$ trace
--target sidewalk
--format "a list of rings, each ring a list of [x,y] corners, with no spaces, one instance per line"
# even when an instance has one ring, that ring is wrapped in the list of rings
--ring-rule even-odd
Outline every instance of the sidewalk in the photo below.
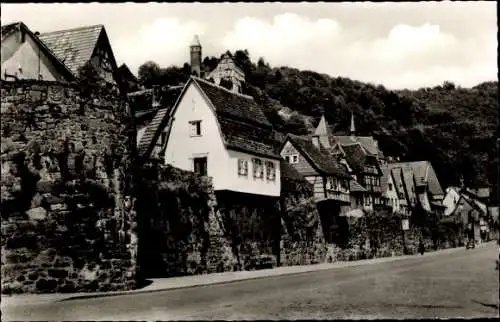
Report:
[[[277,267],[278,268],[249,271],[228,272],[200,275],[185,276],[168,278],[151,279],[152,283],[144,288],[127,291],[82,293],[68,293],[16,295],[10,296],[2,295],[2,307],[14,305],[30,305],[41,304],[60,301],[101,297],[134,294],[155,292],[185,288],[218,284],[268,277],[304,273],[338,268],[390,262],[417,257],[417,255],[407,255],[403,256],[399,256],[344,262],[325,263],[308,265]],[[444,254],[466,251],[464,247],[458,247],[430,252],[426,252],[423,256],[438,256]],[[476,247],[483,247],[494,244],[489,242]]]

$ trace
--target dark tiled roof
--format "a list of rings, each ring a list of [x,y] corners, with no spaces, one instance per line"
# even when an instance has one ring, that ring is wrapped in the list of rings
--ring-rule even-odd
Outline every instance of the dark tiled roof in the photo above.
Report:
[[[239,150],[270,157],[279,158],[279,156],[275,151],[274,144],[274,140],[272,129],[253,125],[238,119],[234,119],[224,116],[218,116],[218,121],[227,147],[235,150]]]
[[[360,184],[355,180],[351,180],[349,183],[350,188],[350,192],[366,192],[367,190]]]
[[[6,25],[2,25],[1,28],[1,35],[2,39],[10,34],[19,28],[21,28],[20,27],[22,23],[20,22],[14,22],[16,23],[11,23]]]
[[[314,146],[311,138],[307,137],[300,137],[289,133],[288,137],[290,141],[312,164],[316,169],[317,171],[322,172],[329,175],[334,175],[347,178],[351,176],[347,173],[347,169],[328,153],[327,150],[322,147],[318,148]]]
[[[78,75],[79,68],[85,65],[90,59],[93,53],[100,35],[105,26],[101,25],[96,25],[94,26],[90,26],[52,32],[44,33],[39,36],[42,41],[53,51],[57,58],[61,61],[71,70],[74,75]]]
[[[369,165],[374,166],[379,169],[378,161],[375,156],[367,154],[359,142],[354,144],[346,145],[342,145],[342,149],[343,149],[346,155],[346,159],[349,165],[355,172],[360,173],[364,172],[364,168]]]
[[[347,136],[335,135],[334,138],[336,142],[342,145],[350,145],[359,142],[368,153],[379,157],[383,157],[383,153],[378,147],[378,145],[373,137],[369,136],[370,137],[356,136]]]
[[[381,179],[380,177],[381,185],[380,183],[381,190],[384,194],[387,190],[389,181],[389,176],[391,176],[391,172],[389,168],[386,166],[381,166],[382,174]]]
[[[124,63],[117,69],[117,73],[118,73],[126,79],[129,80],[137,82],[138,81],[136,76],[133,74],[125,63]]]
[[[137,151],[140,156],[144,156],[150,153],[158,137],[160,132],[163,130],[165,118],[169,110],[168,108],[164,108],[158,110],[155,116],[151,122],[147,127],[144,134],[141,138],[138,144]]]
[[[215,108],[217,115],[224,115],[243,120],[247,122],[254,123],[270,127],[271,125],[264,114],[261,108],[252,97],[235,93],[209,82],[193,76],[192,78],[205,94]]]
[[[429,192],[434,195],[440,195],[444,194],[440,184],[432,166],[432,164],[428,161],[415,161],[411,162],[400,162],[389,165],[393,167],[411,168],[413,172],[415,177],[415,181],[417,185],[428,185]]]
[[[394,180],[394,182],[395,188],[398,194],[398,196],[404,196],[404,183],[402,175],[402,169],[400,168],[389,168],[391,169],[391,173]]]

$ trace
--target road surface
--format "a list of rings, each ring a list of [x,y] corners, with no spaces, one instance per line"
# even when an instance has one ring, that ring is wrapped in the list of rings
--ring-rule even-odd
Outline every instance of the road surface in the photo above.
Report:
[[[495,267],[495,259],[498,254],[497,245],[489,245],[471,250],[462,250],[437,256],[415,256],[407,259],[291,275],[279,276],[214,285],[158,292],[86,299],[81,299],[42,304],[2,307],[2,321],[21,320],[25,321],[46,320],[182,320],[301,319],[380,318],[462,318],[498,317],[499,291],[499,277]]]

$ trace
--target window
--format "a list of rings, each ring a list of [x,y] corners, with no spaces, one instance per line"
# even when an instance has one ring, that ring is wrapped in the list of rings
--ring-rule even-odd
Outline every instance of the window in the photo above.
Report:
[[[392,191],[392,183],[389,183],[388,186],[388,190],[391,191]]]
[[[297,155],[293,155],[292,158],[292,162],[290,163],[294,163],[294,164],[299,162],[299,156]]]
[[[290,162],[290,155],[289,157],[288,155],[283,158],[286,160],[289,164]]]
[[[270,181],[274,181],[276,176],[275,170],[275,166],[273,162],[271,161],[266,161],[266,172],[267,180]]]
[[[193,136],[201,136],[201,121],[191,121],[189,122],[190,126],[190,135]]]
[[[207,157],[202,157],[198,158],[194,158],[193,160],[194,166],[194,172],[199,175],[202,176],[206,176],[207,174]]]
[[[238,174],[239,176],[243,176],[247,177],[248,175],[248,161],[244,159],[238,159]]]
[[[252,159],[253,163],[253,174],[254,178],[263,179],[264,167],[263,169],[262,160],[260,159],[254,158]]]

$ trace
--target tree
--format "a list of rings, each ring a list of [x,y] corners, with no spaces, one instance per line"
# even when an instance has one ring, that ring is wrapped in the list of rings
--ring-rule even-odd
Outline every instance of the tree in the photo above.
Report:
[[[139,81],[146,87],[151,89],[152,85],[158,84],[160,76],[161,76],[161,70],[160,66],[156,63],[152,61],[147,61],[147,62],[141,65],[138,70],[138,75]]]

